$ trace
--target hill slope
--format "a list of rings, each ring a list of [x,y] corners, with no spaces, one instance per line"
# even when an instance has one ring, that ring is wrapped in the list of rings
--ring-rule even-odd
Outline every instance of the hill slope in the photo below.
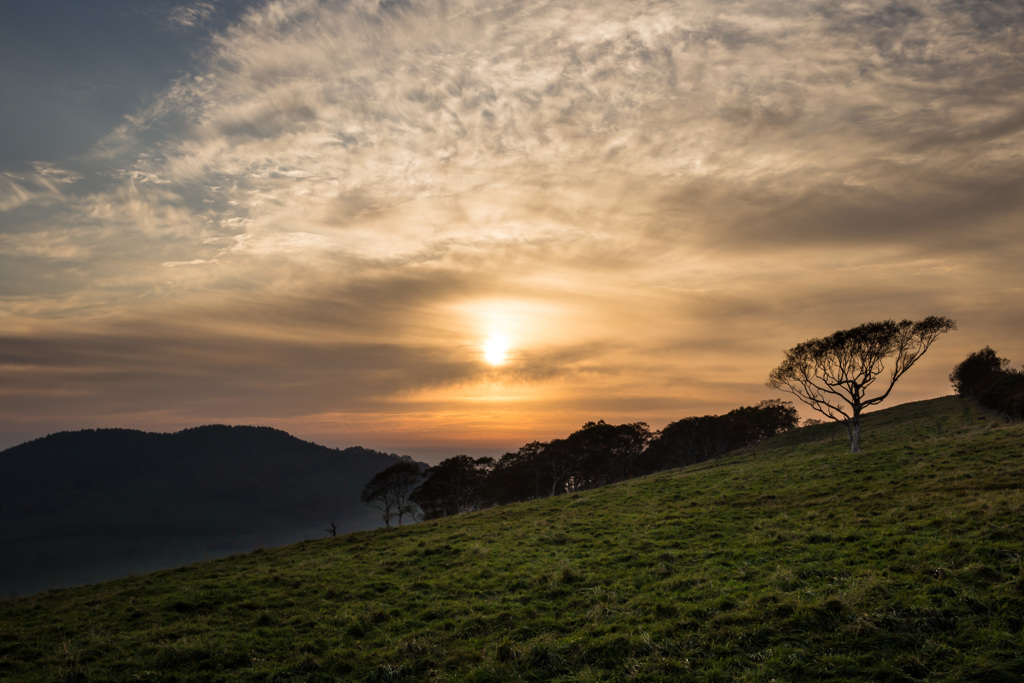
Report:
[[[357,447],[340,451],[297,439],[282,431],[264,427],[233,427],[214,425],[163,434],[121,429],[88,430],[55,434],[0,451],[0,596],[79,584],[192,563],[204,559],[323,536],[330,521],[336,521],[343,532],[379,526],[379,518],[358,501],[361,488],[374,474],[396,461],[397,457]]]
[[[833,442],[834,425],[800,431],[721,461],[559,498],[540,500],[403,528],[351,534],[96,586],[0,602],[0,676],[13,679],[280,680],[606,680],[615,679],[782,680],[859,679],[912,680],[1020,680],[1024,673],[1024,576],[1021,562],[1024,465],[1024,427],[989,420],[960,399],[946,398],[883,410],[864,419],[865,453],[850,456],[842,434]]]

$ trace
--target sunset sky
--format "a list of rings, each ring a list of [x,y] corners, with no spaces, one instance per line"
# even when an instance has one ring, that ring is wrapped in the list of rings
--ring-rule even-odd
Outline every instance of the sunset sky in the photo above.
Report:
[[[1024,2],[1017,0],[806,1],[802,0],[321,0],[229,1],[39,0],[4,4],[0,17],[0,449],[59,430],[114,426],[166,431],[213,423],[270,425],[330,446],[359,445],[434,461],[458,453],[496,456],[530,441],[565,436],[589,420],[667,422],[786,396],[763,386],[786,347],[867,321],[943,315],[959,322],[900,383],[886,405],[948,394],[951,366],[987,344],[1018,366],[1024,359]]]

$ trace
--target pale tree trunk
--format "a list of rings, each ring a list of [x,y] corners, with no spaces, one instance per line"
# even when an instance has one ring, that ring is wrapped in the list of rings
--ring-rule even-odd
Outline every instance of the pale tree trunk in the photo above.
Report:
[[[851,453],[861,453],[860,436],[860,429],[859,416],[858,416],[846,421],[846,426],[850,442]]]

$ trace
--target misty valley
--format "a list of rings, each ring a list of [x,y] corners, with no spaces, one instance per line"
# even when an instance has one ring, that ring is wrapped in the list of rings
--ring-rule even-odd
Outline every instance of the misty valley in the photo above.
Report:
[[[341,533],[375,527],[380,519],[358,501],[360,489],[376,472],[401,459],[397,456],[356,447],[338,450],[306,442],[272,428],[205,426],[164,435],[116,428],[53,434],[0,452],[4,475],[0,480],[0,596],[32,593],[43,589],[91,583],[324,536],[331,521]]]

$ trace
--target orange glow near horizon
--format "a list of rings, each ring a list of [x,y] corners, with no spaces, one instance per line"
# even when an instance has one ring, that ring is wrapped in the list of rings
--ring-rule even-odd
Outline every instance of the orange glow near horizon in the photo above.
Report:
[[[1008,179],[1024,177],[1024,131],[1016,117],[1024,95],[1003,85],[1024,78],[1017,36],[1024,18],[1008,18],[1010,31],[993,31],[959,3],[932,3],[922,16],[885,12],[881,3],[856,3],[828,15],[787,4],[733,3],[725,16],[718,2],[461,3],[457,13],[432,0],[409,12],[375,2],[167,3],[221,9],[177,34],[191,58],[149,69],[142,97],[79,104],[91,123],[68,132],[63,119],[72,96],[29,98],[72,81],[103,88],[103,75],[62,42],[60,25],[32,20],[30,30],[47,33],[71,75],[25,58],[25,77],[3,85],[11,106],[0,108],[46,144],[33,154],[26,137],[0,151],[0,449],[67,429],[111,427],[161,431],[217,423],[271,426],[336,446],[360,445],[410,454],[499,453],[538,439],[563,438],[590,421],[647,422],[653,430],[685,417],[717,414],[787,395],[764,386],[769,373],[793,345],[871,321],[939,315],[957,320],[961,330],[936,343],[880,407],[950,393],[949,370],[975,350],[990,346],[1016,366],[1024,361],[1023,193],[1008,192]],[[928,42],[928,69],[877,42],[885,31]],[[88,43],[103,65],[111,40]],[[42,45],[28,32],[20,37],[29,56]],[[682,30],[703,36],[698,46],[679,43]]]

